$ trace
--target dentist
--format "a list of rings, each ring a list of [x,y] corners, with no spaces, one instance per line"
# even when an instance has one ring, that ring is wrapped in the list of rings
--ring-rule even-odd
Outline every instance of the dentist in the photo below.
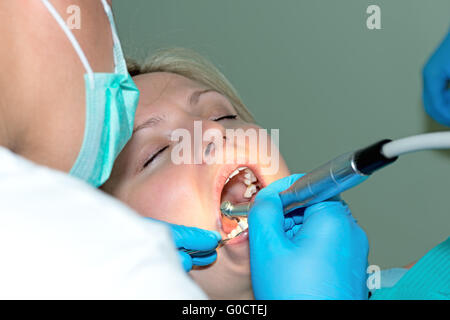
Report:
[[[214,261],[215,255],[194,262],[187,255],[182,257],[184,270],[179,262],[179,256],[172,243],[191,249],[208,249],[217,247],[218,235],[208,231],[174,225],[168,228],[159,223],[144,222],[136,213],[96,189],[108,178],[115,158],[131,136],[139,93],[127,70],[114,22],[109,0],[39,0],[35,1],[1,1],[0,6],[0,24],[3,36],[0,52],[2,98],[0,102],[0,253],[2,260],[0,267],[0,298],[125,298],[186,299],[207,298],[185,273],[195,263],[201,265]],[[80,29],[70,30],[62,17],[68,8],[76,5],[82,16]]]

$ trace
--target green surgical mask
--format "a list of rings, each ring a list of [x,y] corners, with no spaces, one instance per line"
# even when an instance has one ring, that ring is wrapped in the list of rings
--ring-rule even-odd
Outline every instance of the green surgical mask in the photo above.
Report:
[[[109,177],[115,160],[120,152],[131,137],[133,129],[134,118],[139,96],[139,91],[127,71],[126,64],[117,34],[111,9],[105,0],[101,0],[110,23],[114,44],[114,53],[115,69],[114,73],[94,73],[77,41],[68,27],[48,0],[41,0],[66,34],[78,55],[86,71],[85,77],[86,101],[86,117],[83,143],[75,163],[71,169],[70,174],[83,180],[96,187],[102,185]]]

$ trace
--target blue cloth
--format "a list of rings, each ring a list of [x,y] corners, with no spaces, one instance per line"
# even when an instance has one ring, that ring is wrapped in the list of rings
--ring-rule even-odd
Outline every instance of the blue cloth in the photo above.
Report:
[[[409,269],[403,268],[392,268],[388,269],[382,270],[380,272],[380,288],[375,289],[375,288],[369,290],[372,295],[376,292],[375,291],[380,289],[393,287],[401,278],[404,274],[405,275],[408,270]]]
[[[382,288],[374,291],[371,300],[450,300],[450,237],[448,239],[431,250],[421,259],[397,281],[393,287],[383,287],[382,281]],[[399,273],[393,272],[391,278],[400,276]],[[388,281],[396,279],[388,279]]]
[[[394,286],[401,278],[404,275],[408,272],[408,269],[404,268],[392,268],[390,269],[382,270],[381,273],[381,288],[389,288]]]

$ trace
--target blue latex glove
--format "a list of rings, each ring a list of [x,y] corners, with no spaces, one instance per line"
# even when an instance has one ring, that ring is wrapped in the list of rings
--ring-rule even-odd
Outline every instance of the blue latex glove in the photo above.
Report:
[[[176,248],[180,249],[184,248],[194,250],[213,250],[218,247],[218,242],[222,239],[221,235],[216,231],[210,231],[198,228],[172,224],[150,218],[144,218],[146,219],[156,221],[160,223],[163,223],[171,229]],[[194,265],[201,266],[209,265],[215,261],[217,257],[217,252],[213,251],[211,254],[199,256],[191,256],[180,250],[178,252],[183,266],[186,272],[190,271]]]
[[[450,31],[444,40],[425,65],[423,72],[423,100],[425,108],[428,114],[438,122],[444,125],[450,126],[450,91],[449,87],[450,75]]]
[[[357,224],[346,205],[339,201],[328,201],[319,203],[305,209],[297,210],[285,218],[282,212],[282,205],[278,193],[286,189],[302,175],[296,174],[275,182],[260,191],[256,196],[254,205],[249,214],[249,231],[251,275],[254,293],[257,299],[368,299],[368,293],[366,282],[366,275],[368,252],[368,241],[364,232]]]

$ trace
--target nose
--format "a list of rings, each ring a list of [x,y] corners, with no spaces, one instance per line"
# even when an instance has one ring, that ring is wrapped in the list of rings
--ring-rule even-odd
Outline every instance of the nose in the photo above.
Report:
[[[215,121],[207,120],[202,120],[202,136],[201,145],[202,143],[201,151],[202,159],[202,163],[211,164],[218,161],[223,161],[223,152],[226,141],[225,128],[219,123]]]
[[[194,116],[190,114],[179,112],[177,116],[178,120],[176,123],[177,127],[170,131],[170,139],[176,143],[176,150],[174,153],[176,156],[176,163],[195,164],[204,164],[223,163],[218,161],[222,161],[226,142],[226,129],[221,123],[211,120],[206,120],[200,117]]]

